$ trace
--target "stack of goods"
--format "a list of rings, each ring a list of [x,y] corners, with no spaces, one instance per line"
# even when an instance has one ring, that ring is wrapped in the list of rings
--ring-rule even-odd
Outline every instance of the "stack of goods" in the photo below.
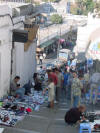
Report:
[[[90,127],[91,125],[92,132],[99,132],[100,133],[100,111],[98,112],[87,112],[85,115],[85,116],[89,121]]]
[[[17,122],[19,120],[22,120],[21,116],[20,119],[18,119],[18,118],[15,114],[15,113],[11,111],[1,110],[0,111],[0,124],[3,125],[10,126],[14,126]]]

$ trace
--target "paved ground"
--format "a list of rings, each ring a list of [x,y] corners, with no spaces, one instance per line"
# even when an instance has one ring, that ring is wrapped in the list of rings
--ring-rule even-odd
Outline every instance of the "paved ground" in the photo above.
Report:
[[[23,121],[18,122],[16,126],[12,128],[13,127],[3,127],[5,128],[4,133],[78,133],[79,127],[77,126],[68,126],[64,121],[64,117],[66,112],[70,107],[70,102],[67,101],[65,104],[65,102],[58,104],[60,105],[55,105],[55,108],[53,110],[51,109],[46,108],[47,104],[42,105],[39,112],[33,112],[29,115],[26,116]],[[92,111],[92,109],[91,105],[88,105],[87,108],[88,110]],[[95,110],[99,110],[100,108],[100,106],[98,106],[94,107]]]
[[[64,116],[66,112],[67,109],[68,111],[68,105],[65,104],[65,103],[61,103],[63,104],[58,105],[57,104],[53,110],[51,109],[46,108],[46,105],[42,106],[39,112],[33,112],[29,115],[26,116],[23,121],[19,122],[14,128],[9,127],[5,127],[5,129],[4,133],[62,133],[60,132],[65,133],[76,133],[78,132],[78,128],[76,127],[71,127],[66,125],[64,121]]]

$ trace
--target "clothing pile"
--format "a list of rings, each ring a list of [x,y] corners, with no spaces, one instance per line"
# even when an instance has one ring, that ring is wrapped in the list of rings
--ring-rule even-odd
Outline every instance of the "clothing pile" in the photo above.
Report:
[[[18,121],[23,119],[25,117],[20,116],[20,117],[14,114],[16,113],[12,111],[8,111],[1,109],[0,110],[0,125],[11,126],[15,126],[15,125]]]
[[[88,123],[90,124],[92,131],[93,132],[98,132],[99,133],[100,131],[100,111],[96,111],[94,112],[86,112],[85,117],[86,118],[88,119]]]
[[[42,92],[40,92],[34,91],[33,94],[28,95],[30,96],[24,96],[24,98],[22,99],[15,98],[11,96],[5,97],[7,98],[0,99],[0,125],[13,126],[15,126],[16,123],[24,118],[26,114],[28,114],[33,111],[39,111],[40,107],[40,105],[41,105],[46,101],[48,100],[48,96],[47,92],[45,96],[42,95]]]
[[[34,91],[34,93],[28,96],[25,96],[23,102],[22,102],[17,99],[15,102],[16,103],[20,104],[18,105],[23,105],[23,106],[31,108],[33,111],[39,111],[40,107],[40,105],[41,105],[48,100],[48,96],[47,92],[45,96],[42,95],[42,92],[40,92]]]

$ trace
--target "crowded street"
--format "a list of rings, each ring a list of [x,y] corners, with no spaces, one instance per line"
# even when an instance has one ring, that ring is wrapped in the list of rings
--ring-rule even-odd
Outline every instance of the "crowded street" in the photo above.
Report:
[[[0,133],[100,133],[100,0],[71,0],[73,1],[67,0],[0,0]]]
[[[48,82],[46,77],[45,75],[44,79],[40,79],[42,80],[42,87],[44,88],[38,88],[38,86],[34,89],[36,90],[31,90],[30,94],[28,94],[28,100],[26,96],[24,96],[24,100],[22,97],[18,97],[20,96],[20,93],[16,94],[19,95],[16,100],[15,98],[16,103],[20,103],[19,104],[17,108],[22,107],[20,108],[24,107],[24,111],[24,114],[20,112],[17,115],[16,120],[18,117],[19,116],[23,118],[19,120],[18,120],[16,124],[14,125],[8,125],[6,128],[6,124],[8,123],[2,123],[2,126],[0,126],[1,128],[5,128],[4,133],[27,133],[25,132],[34,133],[53,133],[57,132],[59,133],[61,132],[66,133],[66,131],[69,133],[77,133],[79,130],[79,124],[77,123],[78,124],[75,123],[71,125],[67,123],[66,124],[65,116],[67,111],[71,108],[75,108],[81,105],[86,107],[86,112],[90,113],[95,112],[97,112],[99,118],[99,112],[100,104],[95,101],[97,103],[92,103],[88,96],[86,95],[90,95],[87,92],[81,91],[80,100],[78,103],[76,100],[75,105],[73,100],[72,102],[72,95],[71,97],[72,91],[68,91],[66,87],[65,92],[66,94],[63,93],[63,87],[60,91],[60,94],[63,94],[58,96],[59,99],[54,99],[54,106],[52,107],[48,106],[48,93],[50,92],[43,93],[45,89],[49,85],[45,82]],[[40,70],[41,69],[41,65],[38,65],[38,69],[37,69],[39,73],[38,74],[40,78],[41,74],[46,74],[46,72],[50,71],[50,69],[49,69],[44,73],[44,71],[46,64],[54,62],[57,58],[56,54],[54,59],[54,57],[51,53],[51,57],[49,54],[48,59],[44,59],[43,61],[42,68],[44,65],[44,69]],[[73,68],[70,64],[70,69],[72,68],[71,72],[74,74],[77,72],[80,74],[83,74],[80,76],[79,74],[79,79],[81,76],[81,79],[84,72],[84,67],[78,67],[78,72],[75,66]],[[10,101],[9,96],[5,101],[5,98],[2,107],[3,105],[3,110],[7,108],[8,107],[4,107],[4,105],[9,105]],[[59,70],[65,71],[65,69],[68,70],[67,65],[65,64],[63,64]],[[33,101],[35,105],[35,109],[32,102],[32,99],[29,99],[34,95]],[[58,71],[58,68],[56,67],[51,69]],[[32,110],[29,110],[25,111],[26,108],[30,108]],[[68,74],[67,70],[66,72],[66,75]],[[63,76],[62,81],[64,80],[64,77]],[[17,112],[13,110],[13,109],[11,110],[15,112]],[[83,79],[84,81],[87,79]],[[100,97],[98,94],[98,98]],[[14,115],[13,118],[14,119],[15,119]],[[66,77],[64,74],[65,78],[67,78]],[[66,84],[67,82],[63,83]],[[15,103],[12,104],[16,105]],[[10,110],[7,109],[9,112]],[[87,67],[86,67],[87,69],[89,68]],[[85,67],[85,62],[84,65]],[[93,65],[92,68],[93,70]],[[7,101],[8,98],[8,103]]]

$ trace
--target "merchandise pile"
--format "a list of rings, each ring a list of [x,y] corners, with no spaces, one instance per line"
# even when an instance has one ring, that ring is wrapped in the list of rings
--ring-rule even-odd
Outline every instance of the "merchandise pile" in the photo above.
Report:
[[[42,95],[42,92],[40,92],[34,91],[33,94],[27,95],[29,96],[24,96],[24,98],[22,99],[15,98],[11,96],[9,96],[0,100],[0,125],[13,126],[15,126],[16,123],[24,118],[25,116],[26,115],[33,111],[39,111],[41,105],[48,100],[48,96],[47,95],[49,94],[44,95],[46,96]]]
[[[98,132],[99,133],[100,131],[100,111],[97,111],[93,112],[88,112],[85,114],[85,118],[88,120],[84,121],[84,123],[89,123],[89,124],[91,128],[92,132]]]

